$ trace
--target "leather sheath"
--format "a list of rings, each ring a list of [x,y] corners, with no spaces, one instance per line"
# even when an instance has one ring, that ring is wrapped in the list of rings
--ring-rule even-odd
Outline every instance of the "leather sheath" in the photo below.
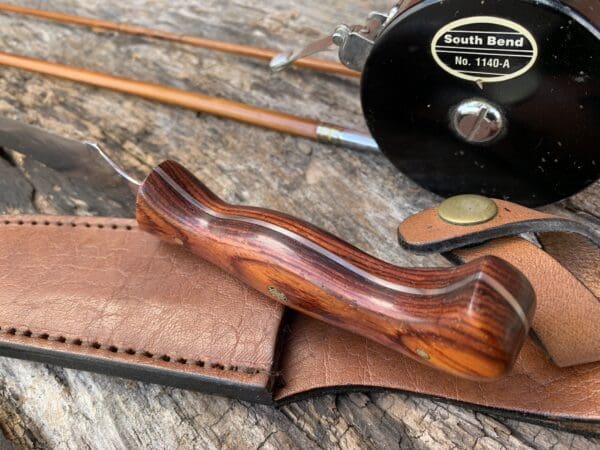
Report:
[[[216,394],[256,402],[281,404],[316,394],[356,390],[393,389],[458,402],[475,408],[588,433],[600,433],[600,366],[597,362],[558,367],[541,347],[531,340],[526,343],[511,374],[497,382],[479,383],[442,374],[370,341],[294,313],[270,299],[246,287],[228,275],[177,246],[168,245],[139,230],[133,220],[80,217],[19,216],[0,219],[0,354]],[[578,332],[579,325],[559,317],[555,327],[566,335]]]

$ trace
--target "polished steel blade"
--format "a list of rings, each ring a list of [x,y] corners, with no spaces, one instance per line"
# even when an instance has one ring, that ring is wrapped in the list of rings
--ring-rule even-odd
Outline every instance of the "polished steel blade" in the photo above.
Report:
[[[127,187],[124,181],[134,188],[140,183],[129,176],[94,143],[82,142],[59,136],[39,128],[0,116],[0,146],[7,149],[15,150],[33,158],[49,167],[66,175],[75,181],[83,183],[101,192],[109,194],[113,197]]]

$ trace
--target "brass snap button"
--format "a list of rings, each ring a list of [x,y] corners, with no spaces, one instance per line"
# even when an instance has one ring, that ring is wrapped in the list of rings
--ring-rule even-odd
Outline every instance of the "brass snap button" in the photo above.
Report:
[[[479,195],[465,194],[467,195],[460,195],[449,198],[442,202],[438,207],[438,214],[441,219],[451,224],[465,226],[479,224],[487,222],[491,220],[497,215],[498,211],[497,205],[492,199]]]

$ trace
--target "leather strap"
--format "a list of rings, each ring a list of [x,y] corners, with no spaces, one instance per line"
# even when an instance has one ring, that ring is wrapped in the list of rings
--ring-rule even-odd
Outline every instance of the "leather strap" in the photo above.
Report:
[[[559,230],[578,234],[594,241],[598,240],[598,232],[572,220],[540,212],[501,200],[496,200],[499,214],[489,222],[472,226],[453,225],[440,218],[435,207],[421,212],[409,218],[399,226],[399,235],[402,246],[421,252],[454,250],[449,257],[460,262],[466,262],[483,255],[494,255],[509,261],[524,273],[533,285],[537,295],[537,306],[533,324],[533,329],[556,365],[563,367],[600,361],[600,303],[597,297],[600,286],[600,249],[578,236],[560,232],[560,240],[554,232],[547,239],[554,251],[560,253],[565,266],[547,253],[525,239],[515,237],[495,239],[526,232],[553,231]],[[494,240],[478,247],[466,247],[490,240]]]
[[[597,432],[600,428],[600,363],[561,369],[553,365],[531,341],[527,343],[511,376],[490,384],[475,383],[440,374],[376,344],[305,317],[288,314],[273,301],[250,290],[216,268],[174,246],[163,244],[153,237],[139,231],[132,220],[59,217],[23,217],[5,218],[0,224],[0,354],[203,391],[258,402],[285,402],[322,392],[374,389],[395,389],[442,398],[538,421],[566,421],[559,425],[571,429]]]
[[[524,233],[563,232],[580,234],[593,242],[596,246],[600,246],[600,231],[592,228],[576,220],[545,213],[503,200],[495,199],[498,209],[497,215],[491,220],[485,223],[468,226],[454,225],[444,221],[438,216],[437,207],[426,209],[408,218],[399,225],[398,232],[400,243],[403,247],[414,252],[423,253],[437,253],[446,252],[459,248],[482,243],[495,238],[518,235]]]

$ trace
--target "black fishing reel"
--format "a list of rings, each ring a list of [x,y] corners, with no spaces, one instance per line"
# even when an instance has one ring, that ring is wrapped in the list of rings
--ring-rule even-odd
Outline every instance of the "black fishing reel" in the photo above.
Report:
[[[361,91],[363,111],[369,128],[379,147],[400,170],[422,186],[442,196],[471,193],[503,198],[532,206],[550,203],[572,195],[596,181],[600,175],[600,4],[597,0],[564,2],[555,0],[424,0],[405,8],[397,6],[387,14],[372,13],[365,25],[350,27],[341,25],[330,38],[340,48],[340,59],[347,66],[362,71]]]

